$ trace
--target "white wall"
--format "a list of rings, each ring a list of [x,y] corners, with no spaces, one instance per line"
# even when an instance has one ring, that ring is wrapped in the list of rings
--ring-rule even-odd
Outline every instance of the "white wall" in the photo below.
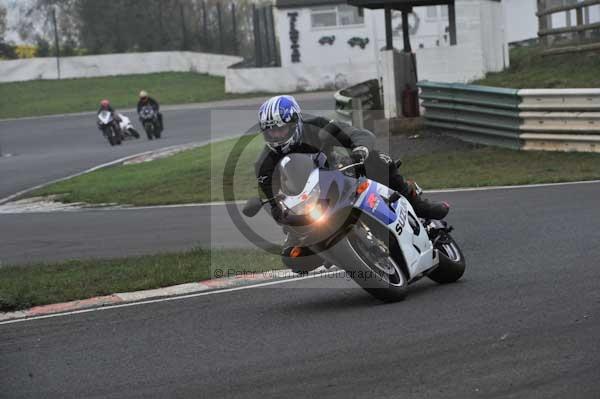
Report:
[[[229,68],[226,73],[226,85],[225,89],[227,93],[246,93],[257,92],[286,93],[324,89],[339,89],[371,79],[377,76],[376,64],[370,63],[353,64],[345,63],[335,65],[313,66],[297,64],[288,67],[274,68]]]
[[[136,53],[67,57],[61,59],[61,78],[75,78],[163,72],[189,72],[206,73],[217,76],[224,76],[227,67],[241,61],[240,57],[215,54],[187,52],[153,52],[149,53]],[[23,81],[39,79],[57,79],[56,58],[35,58],[28,59],[5,61],[0,61],[0,82]]]
[[[382,10],[371,12],[365,9],[365,23],[362,27],[326,29],[312,29],[310,25],[310,12],[307,8],[276,10],[276,27],[280,42],[282,61],[282,68],[228,69],[226,76],[226,92],[245,93],[254,91],[277,92],[340,88],[342,83],[352,84],[379,77],[382,73],[380,51],[384,46],[384,16]],[[450,82],[467,82],[484,76],[486,72],[502,70],[508,63],[508,52],[504,17],[505,13],[502,3],[485,0],[456,0],[457,32],[457,46],[451,46],[442,39],[438,48],[437,41],[445,31],[447,20],[440,18],[427,20],[425,7],[416,8],[421,16],[422,35],[410,36],[417,59],[419,79]],[[300,33],[299,39],[301,58],[301,63],[291,63],[288,12],[299,12],[296,28]],[[369,37],[370,41],[365,49],[352,48],[346,43],[352,36]],[[318,44],[319,37],[333,34],[337,37],[333,46]],[[432,40],[433,47],[418,48],[417,42],[421,38]],[[394,46],[402,49],[402,36],[394,36]]]

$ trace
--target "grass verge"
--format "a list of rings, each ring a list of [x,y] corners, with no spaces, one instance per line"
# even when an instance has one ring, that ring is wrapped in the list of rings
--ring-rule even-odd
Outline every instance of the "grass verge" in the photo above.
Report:
[[[238,139],[224,141],[181,153],[172,157],[142,164],[116,167],[101,170],[52,185],[32,193],[31,197],[57,195],[63,202],[117,203],[141,206],[171,204],[196,203],[248,198],[257,194],[253,163],[262,147],[262,139],[258,136],[248,136],[241,139],[241,146],[246,148],[240,154],[233,180],[223,182],[223,172],[227,161]],[[600,154],[545,152],[519,151],[489,147],[475,147],[462,150],[435,153],[403,158],[402,174],[414,178],[424,188],[429,189],[565,182],[571,181],[600,179]],[[224,194],[224,187],[232,191],[236,197]]]
[[[0,312],[20,310],[35,306],[69,301],[117,293],[151,289],[192,282],[197,282],[219,276],[215,271],[222,270],[225,276],[234,272],[260,272],[279,269],[283,266],[278,256],[256,250],[216,250],[208,251],[197,249],[187,252],[135,257],[107,260],[79,260],[53,264],[39,264],[28,266],[9,266],[0,268]]]
[[[163,105],[212,101],[243,97],[248,97],[248,95],[234,95],[225,93],[224,78],[188,72],[173,72],[171,73],[162,73],[59,80],[41,80],[0,84],[0,118],[25,117],[88,111],[98,109],[100,99],[108,98],[116,109],[133,108],[137,105],[137,94],[144,88]]]
[[[540,47],[523,47],[510,50],[510,66],[507,70],[497,73],[489,73],[485,78],[471,83],[481,85],[521,89],[526,88],[587,88],[600,87],[600,75],[599,71],[600,59],[600,52],[591,52],[576,54],[576,61],[573,54],[547,56],[542,57]]]

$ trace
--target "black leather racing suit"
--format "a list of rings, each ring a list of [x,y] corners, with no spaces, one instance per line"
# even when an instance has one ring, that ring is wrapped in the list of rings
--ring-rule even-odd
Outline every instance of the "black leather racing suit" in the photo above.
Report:
[[[160,128],[161,132],[164,128],[162,113],[160,113],[160,106],[158,102],[154,99],[152,97],[148,97],[146,101],[140,99],[138,102],[137,106],[137,110],[138,116],[140,113],[143,106],[149,105],[152,107],[157,114],[158,119],[160,126]],[[143,122],[142,119],[140,117],[140,122],[144,123]]]

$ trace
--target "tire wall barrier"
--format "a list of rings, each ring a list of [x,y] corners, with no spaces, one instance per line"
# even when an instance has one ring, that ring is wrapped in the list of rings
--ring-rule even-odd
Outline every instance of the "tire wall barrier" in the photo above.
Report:
[[[466,141],[526,150],[600,152],[600,89],[525,89],[519,90],[471,85],[428,82],[420,82],[422,105],[425,109],[425,122],[427,126],[433,127]]]

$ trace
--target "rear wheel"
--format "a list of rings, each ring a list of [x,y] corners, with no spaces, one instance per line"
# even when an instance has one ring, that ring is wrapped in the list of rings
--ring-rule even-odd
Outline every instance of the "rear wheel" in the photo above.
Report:
[[[373,296],[385,302],[399,301],[405,299],[408,283],[407,277],[391,252],[389,238],[383,239],[379,237],[363,223],[358,223],[348,235],[347,239],[351,248],[362,262],[355,265],[343,266],[349,272],[352,279]]]
[[[435,247],[438,251],[440,260],[439,266],[431,273],[427,276],[432,280],[440,284],[446,284],[455,282],[461,278],[465,271],[466,263],[464,256],[458,245],[452,237],[447,233],[442,233],[443,235],[436,242]]]

